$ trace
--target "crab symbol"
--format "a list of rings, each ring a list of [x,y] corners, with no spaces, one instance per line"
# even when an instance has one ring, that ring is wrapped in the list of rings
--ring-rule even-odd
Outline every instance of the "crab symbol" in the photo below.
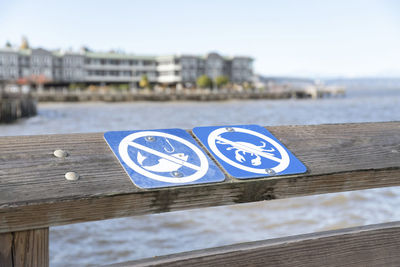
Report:
[[[237,161],[241,162],[241,163],[246,161],[245,157],[243,157],[247,154],[249,154],[256,157],[251,160],[251,162],[252,166],[257,166],[261,165],[261,158],[258,154],[239,148],[234,146],[230,146],[225,150],[230,150],[235,149],[235,157]],[[247,147],[253,151],[260,152],[262,152],[272,156],[275,156],[271,153],[266,153],[267,152],[274,152],[275,150],[274,148],[268,149],[263,149],[266,147],[266,143],[260,140],[261,144],[262,145],[258,146],[247,142],[235,142],[235,144],[237,144],[241,147]],[[216,143],[225,145],[229,145],[229,144],[223,141],[217,141]]]

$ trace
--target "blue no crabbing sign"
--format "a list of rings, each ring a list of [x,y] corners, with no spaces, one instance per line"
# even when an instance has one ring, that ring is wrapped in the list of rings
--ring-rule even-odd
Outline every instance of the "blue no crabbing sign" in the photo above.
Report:
[[[103,135],[106,141],[131,179],[138,187],[145,188],[155,188],[181,185],[219,182],[224,180],[225,176],[219,169],[200,148],[194,139],[184,129],[163,129],[159,130],[129,131],[117,131],[107,132]]]
[[[238,126],[225,126],[197,127],[192,130],[195,135],[230,175],[235,178],[244,179],[279,175],[283,175],[303,173],[307,171],[306,167],[277,139],[267,130],[263,127],[256,125],[240,125]]]

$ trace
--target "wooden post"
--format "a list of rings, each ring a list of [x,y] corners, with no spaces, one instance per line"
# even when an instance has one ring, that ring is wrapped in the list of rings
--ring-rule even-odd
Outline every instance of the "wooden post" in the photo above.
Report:
[[[0,267],[38,266],[43,267],[49,266],[49,228],[42,228],[40,229],[12,232],[0,234]]]
[[[13,265],[12,252],[13,234],[11,233],[2,233],[4,234],[0,234],[0,267],[12,266]]]

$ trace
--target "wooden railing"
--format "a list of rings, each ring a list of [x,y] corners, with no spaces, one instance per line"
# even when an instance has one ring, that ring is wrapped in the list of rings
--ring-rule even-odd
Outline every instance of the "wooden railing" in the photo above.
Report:
[[[50,226],[155,213],[301,196],[400,185],[400,122],[267,127],[269,131],[282,141],[309,169],[305,174],[245,180],[237,180],[228,176],[224,182],[219,183],[146,190],[137,188],[126,174],[104,140],[103,133],[8,137],[0,137],[0,262],[5,266],[46,266],[48,262],[48,230]],[[222,264],[264,266],[267,262],[272,266],[331,266],[336,265],[359,266],[400,266],[400,223],[377,225],[228,246],[132,262],[124,265],[193,265],[206,266]],[[64,178],[64,174],[71,171],[78,173],[81,178],[76,181],[69,181]],[[69,155],[64,158],[54,157],[53,152],[57,149],[64,149]]]

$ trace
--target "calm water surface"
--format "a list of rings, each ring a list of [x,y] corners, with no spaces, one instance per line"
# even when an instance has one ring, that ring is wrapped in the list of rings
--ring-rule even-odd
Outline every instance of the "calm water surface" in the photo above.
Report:
[[[210,247],[338,228],[400,220],[400,187],[389,188],[340,193],[221,207],[168,213],[54,227],[50,230],[50,262],[52,266],[91,265],[105,264]],[[0,126],[0,136],[60,133],[94,132],[116,130],[171,128],[192,128],[196,126],[240,124],[281,125],[384,121],[400,121],[400,90],[351,90],[345,98],[336,98],[317,100],[272,100],[213,102],[137,103],[78,103],[40,104],[38,116],[12,124]]]

